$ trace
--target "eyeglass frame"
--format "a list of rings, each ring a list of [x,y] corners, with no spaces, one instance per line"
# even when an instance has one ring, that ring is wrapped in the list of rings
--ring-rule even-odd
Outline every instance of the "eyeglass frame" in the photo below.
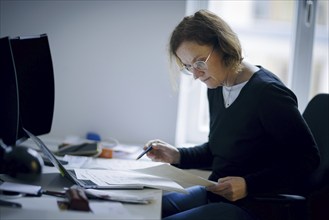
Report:
[[[186,75],[188,75],[190,76],[194,74],[193,70],[204,71],[208,69],[208,67],[207,63],[211,56],[214,50],[214,46],[211,51],[204,61],[200,60],[195,61],[193,64],[188,66],[189,65],[183,64],[181,61],[182,66],[180,70],[180,72]],[[205,66],[201,68],[197,66],[198,64],[203,66]]]

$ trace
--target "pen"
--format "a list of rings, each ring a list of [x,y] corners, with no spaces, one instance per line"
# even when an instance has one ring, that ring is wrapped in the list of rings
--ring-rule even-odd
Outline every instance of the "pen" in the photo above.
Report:
[[[146,150],[142,152],[136,159],[137,160],[138,160],[147,153],[153,149],[152,146],[152,144],[151,144],[145,149]]]
[[[59,197],[65,197],[66,195],[66,191],[57,191],[43,190],[42,193],[46,195],[54,196]]]

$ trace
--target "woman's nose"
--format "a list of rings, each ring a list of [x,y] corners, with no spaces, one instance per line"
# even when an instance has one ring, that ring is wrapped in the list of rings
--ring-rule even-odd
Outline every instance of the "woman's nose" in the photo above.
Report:
[[[193,76],[195,80],[199,78],[204,75],[204,72],[196,69],[193,69]]]

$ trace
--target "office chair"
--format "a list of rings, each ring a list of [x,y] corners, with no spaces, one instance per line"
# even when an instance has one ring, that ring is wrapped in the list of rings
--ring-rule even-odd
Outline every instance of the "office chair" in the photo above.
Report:
[[[303,116],[310,128],[313,134],[317,144],[320,152],[321,162],[319,167],[313,174],[310,180],[311,192],[310,196],[308,196],[309,212],[309,219],[329,219],[329,94],[318,94],[310,101],[303,114]]]
[[[255,211],[261,220],[323,220],[329,220],[329,94],[318,94],[309,102],[303,114],[303,116],[313,134],[319,149],[321,160],[319,167],[315,170],[310,178],[307,182],[307,192],[303,195],[286,195],[262,196],[253,198],[256,204]]]

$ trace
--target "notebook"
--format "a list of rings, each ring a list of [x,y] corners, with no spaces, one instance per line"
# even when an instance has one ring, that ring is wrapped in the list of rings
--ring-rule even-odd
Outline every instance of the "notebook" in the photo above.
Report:
[[[65,168],[55,156],[43,142],[42,140],[24,128],[23,129],[28,135],[37,145],[41,150],[43,153],[57,169],[58,169],[62,176],[66,178],[74,184],[76,184],[81,187],[88,189],[141,189],[145,188],[143,186],[127,184],[128,185],[122,184],[105,185],[100,186],[90,180],[82,180],[77,178],[75,174],[74,170],[69,170]]]

